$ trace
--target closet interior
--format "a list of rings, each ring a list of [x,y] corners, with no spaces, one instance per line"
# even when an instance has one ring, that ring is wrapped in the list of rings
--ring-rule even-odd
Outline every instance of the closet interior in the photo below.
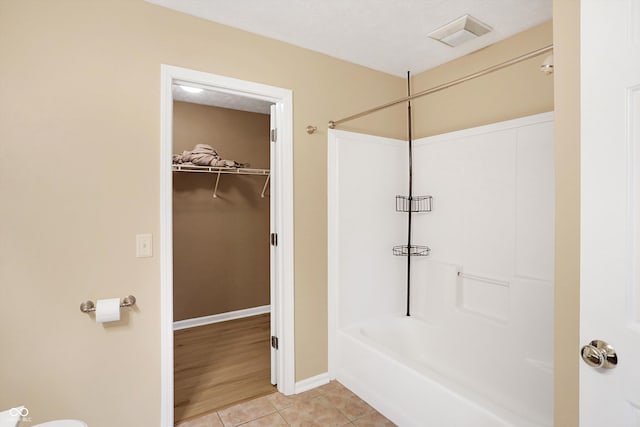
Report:
[[[236,403],[274,392],[276,388],[271,383],[270,334],[270,126],[269,103],[206,90],[193,93],[176,84],[173,89],[173,223],[174,415],[176,423],[218,410]]]

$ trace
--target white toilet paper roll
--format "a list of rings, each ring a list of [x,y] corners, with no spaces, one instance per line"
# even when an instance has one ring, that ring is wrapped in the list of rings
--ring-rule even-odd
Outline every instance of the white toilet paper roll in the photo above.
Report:
[[[101,299],[97,300],[96,309],[96,323],[102,323],[107,322],[116,321],[120,320],[120,298],[113,298],[111,299]]]

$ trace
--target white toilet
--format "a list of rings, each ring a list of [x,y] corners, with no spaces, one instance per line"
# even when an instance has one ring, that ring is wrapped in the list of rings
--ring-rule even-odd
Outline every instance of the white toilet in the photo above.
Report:
[[[2,411],[0,411],[0,427],[18,427],[23,417],[27,416],[29,412],[27,408],[23,406],[19,406]],[[31,426],[32,427],[89,427],[85,422],[78,420],[67,419],[65,420],[55,420]]]
[[[88,425],[83,421],[67,419],[68,420],[56,420],[43,423],[32,426],[33,427],[88,427]]]

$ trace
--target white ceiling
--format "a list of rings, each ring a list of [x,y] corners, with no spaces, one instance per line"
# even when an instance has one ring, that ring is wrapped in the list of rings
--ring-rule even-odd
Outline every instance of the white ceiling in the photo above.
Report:
[[[251,112],[265,114],[270,114],[270,107],[272,103],[258,99],[217,91],[206,89],[199,93],[190,93],[182,89],[179,84],[172,84],[172,96],[174,101],[179,101],[198,104],[231,109]]]
[[[306,48],[377,70],[404,77],[407,71],[416,74],[450,61],[544,22],[552,19],[552,0],[267,0],[146,0],[146,1],[226,25]],[[492,27],[492,32],[455,48],[449,47],[426,36],[433,30],[465,14],[469,14]]]

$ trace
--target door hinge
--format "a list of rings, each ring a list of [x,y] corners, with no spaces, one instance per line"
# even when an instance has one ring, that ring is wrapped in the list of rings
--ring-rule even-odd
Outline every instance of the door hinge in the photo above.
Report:
[[[278,338],[275,336],[271,336],[271,347],[277,350],[278,348]]]
[[[275,128],[273,129],[271,129],[271,140],[272,142],[276,142],[277,138],[277,129]]]
[[[271,233],[270,238],[270,242],[272,246],[277,246],[278,244],[278,237],[277,233]]]

